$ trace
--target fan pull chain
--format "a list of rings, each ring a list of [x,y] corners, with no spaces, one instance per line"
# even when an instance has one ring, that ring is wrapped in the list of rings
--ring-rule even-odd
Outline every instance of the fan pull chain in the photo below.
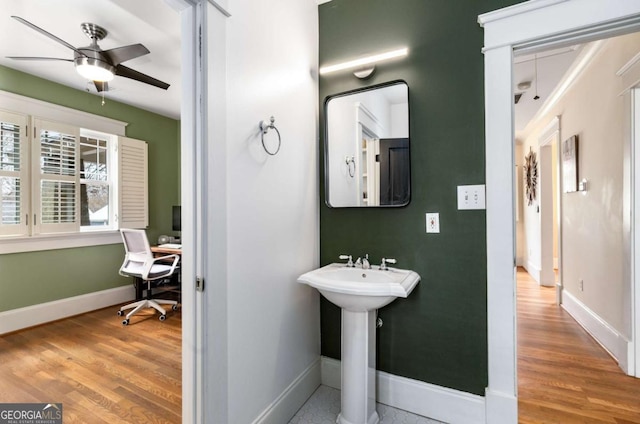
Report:
[[[104,106],[105,104],[104,91],[101,92],[102,96],[102,100],[101,105]]]

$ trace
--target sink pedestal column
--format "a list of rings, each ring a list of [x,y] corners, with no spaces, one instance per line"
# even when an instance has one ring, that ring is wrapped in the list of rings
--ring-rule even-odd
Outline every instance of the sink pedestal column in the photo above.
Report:
[[[341,383],[341,411],[337,420],[337,424],[376,424],[380,421],[376,410],[376,329],[375,324],[376,310],[368,312],[355,312],[342,309],[341,368],[342,372]]]

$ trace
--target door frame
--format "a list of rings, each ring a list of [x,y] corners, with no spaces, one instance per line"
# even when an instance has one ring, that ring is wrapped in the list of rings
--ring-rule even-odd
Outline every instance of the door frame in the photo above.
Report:
[[[517,398],[516,306],[515,287],[515,253],[514,186],[513,71],[512,67],[514,51],[535,51],[539,48],[580,43],[640,30],[640,2],[630,2],[626,0],[534,0],[480,15],[477,20],[484,29],[485,83],[486,192],[487,278],[488,385],[485,398],[486,421],[495,424],[518,423]]]
[[[203,423],[202,406],[202,383],[198,378],[202,365],[202,359],[199,348],[201,341],[195,330],[202,327],[197,318],[198,306],[201,302],[195,289],[195,284],[188,284],[195,280],[198,253],[195,228],[197,219],[196,200],[198,196],[195,189],[196,173],[194,172],[196,160],[196,146],[201,144],[205,134],[197,123],[201,114],[197,90],[203,78],[202,59],[197,53],[198,28],[202,26],[201,0],[163,0],[180,15],[181,25],[181,81],[182,85],[180,126],[181,178],[182,248],[183,253],[181,263],[182,286],[181,290],[182,322],[182,423]]]
[[[557,115],[549,123],[538,138],[540,173],[540,222],[541,241],[540,284],[544,286],[556,287],[556,295],[557,303],[560,304],[561,293],[560,289],[562,280],[556,281],[554,269],[553,246],[554,242],[553,229],[555,219],[554,214],[554,203],[557,203],[557,218],[561,217],[561,205],[558,193],[561,189],[560,168],[560,162],[558,157],[560,136],[560,119]],[[557,242],[558,248],[558,269],[561,276],[561,220],[557,219],[558,238]],[[555,185],[553,179],[553,146],[556,146],[556,164],[557,180]]]

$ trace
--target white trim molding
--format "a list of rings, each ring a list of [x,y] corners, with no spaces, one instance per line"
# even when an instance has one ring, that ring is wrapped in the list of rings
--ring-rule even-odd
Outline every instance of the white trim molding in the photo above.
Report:
[[[516,318],[514,230],[515,226],[514,177],[513,80],[513,52],[536,51],[544,47],[577,44],[634,31],[640,29],[640,2],[623,0],[533,0],[480,16],[477,21],[484,27],[485,81],[486,198],[487,202],[486,226],[487,230],[487,281],[488,385],[486,393],[511,405],[500,411],[500,402],[486,401],[487,417],[492,424],[517,424]]]
[[[135,290],[132,284],[114,288],[58,300],[11,310],[0,312],[0,334],[4,334],[62,319],[129,301],[135,298]]]
[[[125,135],[126,127],[128,123],[70,108],[12,93],[4,91],[0,91],[0,108],[33,116],[43,117],[58,122],[93,130],[121,136]]]
[[[540,267],[536,266],[534,263],[529,260],[527,260],[526,265],[525,263],[524,267],[529,275],[539,284],[540,284],[540,278],[541,272]]]
[[[485,422],[485,397],[471,394],[411,379],[394,375],[381,371],[376,371],[377,377],[377,402],[423,416],[449,423],[480,424]],[[321,380],[324,385],[338,389],[341,389],[341,361],[322,356],[321,361]]]
[[[252,422],[252,424],[280,424],[288,422],[321,384],[321,361],[319,357],[308,367]]]
[[[617,361],[621,364],[627,364],[627,357],[629,340],[620,333],[597,314],[569,292],[563,289],[562,297],[563,301],[562,308],[566,311]]]
[[[122,238],[119,231],[115,230],[111,231],[93,231],[73,233],[45,234],[27,237],[11,237],[7,236],[0,239],[0,254],[8,254],[61,249],[104,245],[113,244],[122,244]]]
[[[538,139],[540,147],[545,146],[551,144],[555,136],[559,137],[560,125],[560,120],[559,116],[555,116],[543,130],[540,135]]]

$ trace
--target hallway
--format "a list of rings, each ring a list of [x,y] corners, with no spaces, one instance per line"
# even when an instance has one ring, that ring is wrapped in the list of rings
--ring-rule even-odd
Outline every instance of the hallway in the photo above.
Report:
[[[555,304],[555,288],[539,286],[522,267],[517,270],[518,344],[518,394],[519,422],[523,424],[536,423],[557,423],[568,424],[607,423],[621,424],[640,423],[640,380],[625,375],[611,356],[599,345],[560,307]]]

